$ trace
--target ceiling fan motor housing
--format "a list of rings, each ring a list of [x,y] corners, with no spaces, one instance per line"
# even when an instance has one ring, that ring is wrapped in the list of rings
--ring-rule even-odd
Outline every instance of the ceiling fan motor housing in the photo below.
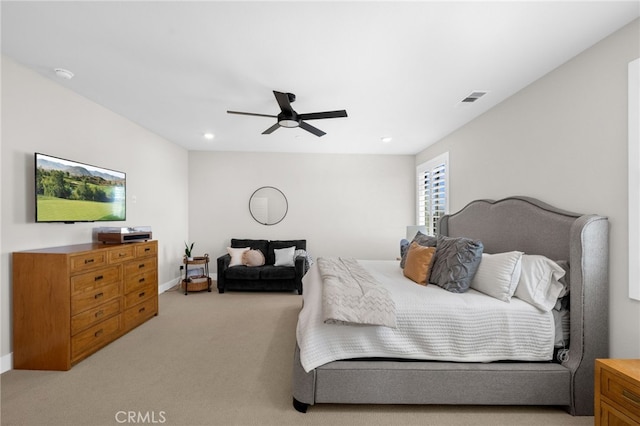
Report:
[[[279,113],[277,118],[278,122],[279,125],[283,127],[290,128],[298,127],[300,123],[298,122],[300,121],[296,113],[292,111],[292,114],[285,114],[284,112],[280,112],[282,113]]]

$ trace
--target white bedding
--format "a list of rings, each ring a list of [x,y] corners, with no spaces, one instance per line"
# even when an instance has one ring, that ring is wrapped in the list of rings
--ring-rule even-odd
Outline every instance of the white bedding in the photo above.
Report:
[[[542,361],[551,360],[553,355],[555,330],[552,312],[543,312],[514,297],[508,304],[471,289],[464,294],[452,293],[434,285],[421,286],[404,277],[398,261],[364,261],[358,262],[367,269],[375,279],[391,291],[397,310],[397,327],[324,324],[322,317],[322,283],[317,265],[312,266],[303,279],[304,292],[303,296],[304,304],[299,316],[297,328],[297,342],[300,348],[301,364],[307,372],[326,363],[342,359],[369,357],[379,357],[470,362],[487,362],[503,360]]]

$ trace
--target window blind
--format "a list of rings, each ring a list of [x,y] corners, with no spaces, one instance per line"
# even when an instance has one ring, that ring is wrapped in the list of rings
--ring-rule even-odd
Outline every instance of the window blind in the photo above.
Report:
[[[437,235],[438,220],[448,212],[448,153],[446,153],[418,166],[416,170],[417,182],[417,224],[426,227],[429,235]]]

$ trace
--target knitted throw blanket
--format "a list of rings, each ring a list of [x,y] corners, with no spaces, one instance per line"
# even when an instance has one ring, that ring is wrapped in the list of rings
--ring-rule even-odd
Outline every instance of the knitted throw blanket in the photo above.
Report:
[[[394,328],[396,327],[396,311],[395,304],[389,291],[378,282],[354,259],[334,258],[317,258],[318,266],[323,282],[323,319],[326,324],[359,325],[379,325]]]

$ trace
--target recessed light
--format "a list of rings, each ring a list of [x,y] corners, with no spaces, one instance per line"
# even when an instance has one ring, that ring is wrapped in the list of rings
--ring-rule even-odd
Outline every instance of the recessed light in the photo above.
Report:
[[[209,140],[213,140],[215,136],[213,133],[204,133],[204,135],[203,135],[205,139]]]
[[[73,72],[70,71],[65,69],[59,68],[57,68],[53,70],[57,76],[63,79],[69,80],[73,78],[74,76]]]
[[[388,143],[392,141],[392,137],[386,136],[387,137],[382,137],[381,140],[383,143]]]

